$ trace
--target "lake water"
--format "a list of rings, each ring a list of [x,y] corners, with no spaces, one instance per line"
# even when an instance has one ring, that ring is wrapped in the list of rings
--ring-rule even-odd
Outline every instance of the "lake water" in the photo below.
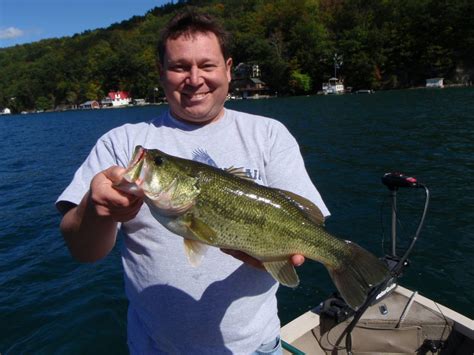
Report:
[[[416,177],[430,188],[431,200],[426,224],[410,258],[411,264],[405,271],[401,284],[473,318],[474,312],[474,173],[474,88],[455,88],[440,90],[413,90],[378,92],[373,95],[317,96],[227,102],[227,107],[276,118],[284,123],[298,139],[309,172],[332,213],[326,227],[341,237],[355,241],[380,256],[390,251],[390,203],[388,190],[380,183],[384,172],[399,171]],[[0,118],[0,354],[32,353],[39,354],[63,353],[68,354],[127,353],[125,329],[127,301],[124,296],[119,252],[117,247],[105,260],[91,265],[79,264],[70,258],[58,229],[60,218],[54,207],[54,202],[98,137],[110,129],[124,123],[150,120],[167,106],[150,106],[115,110],[79,111],[8,116]],[[307,262],[299,270],[302,282],[298,289],[279,288],[280,317],[284,323],[316,305],[334,290],[326,270],[319,263]],[[415,230],[423,207],[424,195],[420,188],[399,191],[399,254],[403,252]]]

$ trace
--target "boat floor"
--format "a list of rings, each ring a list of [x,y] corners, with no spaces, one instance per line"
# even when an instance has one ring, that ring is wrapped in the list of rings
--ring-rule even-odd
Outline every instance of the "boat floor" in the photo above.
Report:
[[[352,332],[352,355],[385,354],[430,354],[434,353],[445,354],[474,355],[474,321],[405,288],[398,286],[394,292],[376,304],[368,308]],[[353,318],[336,325],[333,318],[323,315],[320,306],[302,315],[282,328],[282,339],[301,352],[284,350],[284,354],[346,354],[344,337],[336,347],[337,340]]]

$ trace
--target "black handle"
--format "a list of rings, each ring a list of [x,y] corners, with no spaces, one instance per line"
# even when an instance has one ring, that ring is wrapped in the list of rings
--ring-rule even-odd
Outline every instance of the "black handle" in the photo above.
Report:
[[[382,178],[382,182],[391,190],[395,190],[402,187],[419,187],[419,185],[416,178],[404,175],[400,173],[396,172],[392,172],[390,173],[386,173]]]

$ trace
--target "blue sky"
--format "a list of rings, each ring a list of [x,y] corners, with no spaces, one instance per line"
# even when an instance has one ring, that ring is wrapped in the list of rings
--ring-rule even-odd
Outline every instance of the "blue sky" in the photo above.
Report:
[[[0,47],[5,47],[38,41],[42,39],[69,36],[88,30],[107,27],[112,24],[128,19],[135,15],[142,16],[150,9],[174,1],[168,0],[0,0]]]

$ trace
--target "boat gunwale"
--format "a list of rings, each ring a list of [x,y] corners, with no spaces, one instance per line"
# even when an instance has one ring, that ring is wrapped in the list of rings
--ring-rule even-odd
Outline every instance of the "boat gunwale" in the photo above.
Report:
[[[445,306],[417,293],[415,296],[414,301],[423,306],[441,315],[441,316],[454,322],[454,329],[468,338],[474,339],[474,320],[467,317]],[[290,344],[320,324],[320,320],[319,315],[313,309],[304,313],[281,328],[281,336],[282,340]],[[403,296],[409,298],[413,295],[413,291],[399,285],[395,288],[394,292]]]

